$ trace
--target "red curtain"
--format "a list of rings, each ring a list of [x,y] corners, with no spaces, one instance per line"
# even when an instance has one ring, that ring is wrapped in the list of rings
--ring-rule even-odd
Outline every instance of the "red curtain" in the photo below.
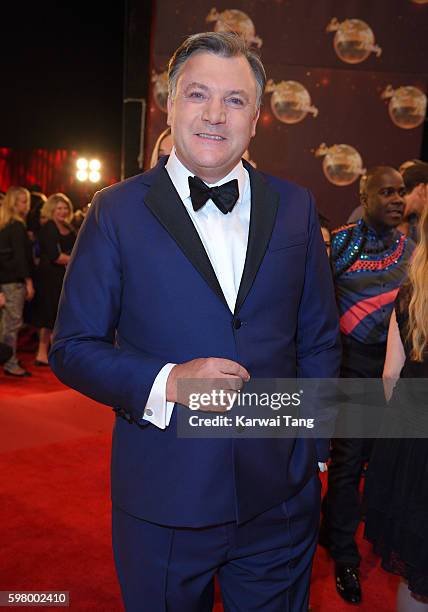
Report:
[[[40,187],[42,192],[48,195],[57,192],[69,193],[79,187],[75,175],[75,163],[78,156],[77,151],[61,149],[49,150],[45,149],[25,150],[17,150],[9,148],[0,148],[0,190],[5,191],[12,185],[20,185],[30,188],[36,185]],[[119,160],[117,155],[109,153],[101,156],[103,165],[102,170],[102,184],[92,185],[94,191],[99,188],[117,182]]]

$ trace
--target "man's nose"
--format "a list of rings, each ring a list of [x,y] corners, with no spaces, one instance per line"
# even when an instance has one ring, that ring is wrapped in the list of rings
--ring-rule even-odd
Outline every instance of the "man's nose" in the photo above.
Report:
[[[203,121],[205,121],[213,125],[225,123],[226,119],[226,114],[224,106],[223,101],[218,99],[213,98],[208,100],[204,106],[202,117]]]

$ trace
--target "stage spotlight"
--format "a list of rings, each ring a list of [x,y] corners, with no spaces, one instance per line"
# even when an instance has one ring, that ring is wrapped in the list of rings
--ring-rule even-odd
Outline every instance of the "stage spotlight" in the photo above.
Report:
[[[95,171],[99,171],[101,167],[101,162],[97,159],[93,159],[89,162],[89,166],[90,170]]]
[[[99,172],[95,170],[92,170],[89,174],[89,180],[94,183],[99,182],[101,176]]]
[[[80,169],[82,170],[78,170],[76,174],[77,179],[82,182],[88,180],[88,174],[86,170]]]
[[[85,158],[79,158],[76,163],[78,170],[86,170],[88,167],[88,160]],[[84,179],[78,179],[81,180],[86,180]]]
[[[84,157],[77,158],[76,165],[77,169],[76,173],[76,177],[78,181],[82,182],[89,181],[92,183],[96,183],[100,182],[101,178],[101,172],[100,172],[102,164],[100,160],[96,158],[89,159]]]

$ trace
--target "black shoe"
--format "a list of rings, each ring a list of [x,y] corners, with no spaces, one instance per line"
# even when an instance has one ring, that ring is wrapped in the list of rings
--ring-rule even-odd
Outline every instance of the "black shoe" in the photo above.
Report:
[[[35,360],[34,365],[40,367],[49,367],[49,364],[50,363],[39,360]]]
[[[346,602],[356,604],[360,603],[362,598],[358,569],[352,566],[340,565],[336,565],[335,576],[336,574],[336,588],[338,593]]]
[[[25,370],[21,372],[17,373],[4,370],[5,375],[8,376],[23,378],[24,377],[31,377],[32,375],[31,373]]]

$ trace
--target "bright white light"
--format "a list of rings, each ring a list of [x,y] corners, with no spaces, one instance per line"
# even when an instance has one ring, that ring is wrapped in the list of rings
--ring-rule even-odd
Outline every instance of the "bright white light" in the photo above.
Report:
[[[78,171],[76,174],[77,179],[80,181],[86,181],[88,178],[88,172],[87,174],[86,170],[78,170]]]
[[[89,180],[94,183],[99,181],[101,177],[100,173],[97,171],[91,171],[89,174]]]
[[[86,170],[88,167],[88,160],[85,158],[79,158],[76,163],[77,168],[80,170]],[[78,179],[81,180],[87,180],[85,179]]]
[[[92,159],[89,164],[89,166],[90,170],[95,171],[99,171],[101,167],[101,162],[97,159]]]

